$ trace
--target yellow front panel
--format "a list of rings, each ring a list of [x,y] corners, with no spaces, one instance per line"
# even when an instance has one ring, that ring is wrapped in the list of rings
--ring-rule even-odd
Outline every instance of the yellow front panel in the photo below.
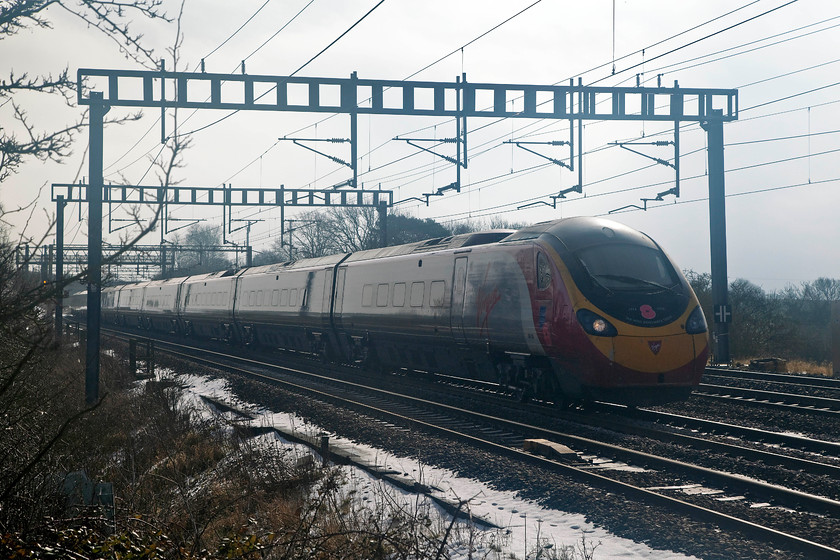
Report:
[[[643,372],[661,372],[673,370],[686,365],[694,356],[694,343],[691,335],[684,334],[673,336],[653,336],[649,337],[619,336],[614,338],[614,361],[627,368]]]

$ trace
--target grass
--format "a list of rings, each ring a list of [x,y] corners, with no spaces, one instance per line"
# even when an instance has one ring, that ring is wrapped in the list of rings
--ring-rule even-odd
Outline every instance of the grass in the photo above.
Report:
[[[817,376],[832,377],[833,373],[832,362],[816,362],[797,359],[786,359],[788,373],[810,375]],[[758,359],[762,359],[757,357],[749,357],[734,361],[737,367],[747,369],[751,360]]]

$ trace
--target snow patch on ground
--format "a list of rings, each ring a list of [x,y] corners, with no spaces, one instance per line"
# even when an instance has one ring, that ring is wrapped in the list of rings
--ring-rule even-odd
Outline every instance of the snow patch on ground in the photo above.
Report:
[[[616,536],[587,522],[585,516],[548,509],[532,501],[520,499],[514,493],[498,491],[479,481],[458,477],[451,471],[424,464],[421,459],[398,457],[380,449],[347,440],[307,422],[293,413],[275,413],[240,400],[232,393],[224,379],[187,374],[174,375],[178,384],[185,389],[181,402],[201,414],[209,416],[217,414],[202,397],[209,397],[255,415],[251,425],[259,427],[276,427],[311,437],[326,434],[330,439],[330,446],[351,447],[359,461],[366,461],[394,471],[433,488],[433,492],[454,502],[468,502],[465,508],[473,515],[489,521],[502,529],[476,530],[475,526],[466,521],[458,521],[450,541],[454,546],[452,559],[457,560],[472,558],[526,558],[526,549],[530,558],[536,558],[537,540],[547,551],[557,553],[565,547],[571,551],[585,542],[589,547],[598,545],[592,557],[596,559],[647,559],[652,560],[697,559],[670,551],[654,550],[644,544]],[[362,502],[377,496],[389,496],[393,502],[408,507],[424,507],[437,510],[444,525],[452,518],[428,498],[393,487],[358,467],[344,466],[349,485]],[[301,448],[297,451],[302,455],[311,452],[306,446],[286,441],[275,435],[285,446]],[[165,371],[157,375],[171,378],[173,372]]]

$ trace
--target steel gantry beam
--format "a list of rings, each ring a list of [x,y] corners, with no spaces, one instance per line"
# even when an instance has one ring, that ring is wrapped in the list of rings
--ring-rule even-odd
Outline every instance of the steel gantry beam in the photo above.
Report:
[[[95,69],[78,69],[79,104],[88,105],[93,102],[87,93],[94,89],[104,93],[102,102],[109,106],[343,113],[386,115],[483,117],[671,121],[733,120],[737,118],[737,90],[700,88],[600,87],[596,86],[471,83],[464,80],[453,82],[383,80],[351,78],[334,78]],[[510,100],[522,98],[521,107],[511,107]],[[722,110],[721,115],[712,115],[713,108]]]
[[[325,207],[334,206],[377,207],[384,204],[389,207],[393,205],[393,195],[392,191],[356,189],[352,191],[330,190],[273,188],[216,186],[212,187],[184,186],[113,185],[108,184],[102,187],[102,201],[117,204],[162,204],[211,206],[215,205],[273,207]],[[67,183],[55,183],[51,185],[53,201],[57,201],[59,197],[64,197],[65,202],[87,202],[89,185],[84,183],[71,184]]]
[[[147,267],[159,267],[162,261],[169,267],[174,267],[176,254],[191,253],[224,253],[238,255],[247,253],[247,247],[240,245],[219,245],[195,246],[172,244],[162,245],[136,245],[129,247],[105,244],[102,248],[102,259],[110,267],[140,266]],[[57,281],[65,268],[79,271],[88,265],[88,245],[73,244],[57,246],[54,253],[52,245],[34,246],[23,244],[16,247],[16,256],[17,266],[35,267],[45,271],[45,277],[52,275],[52,267],[55,266],[55,276]],[[55,254],[55,264],[53,264],[53,254]]]

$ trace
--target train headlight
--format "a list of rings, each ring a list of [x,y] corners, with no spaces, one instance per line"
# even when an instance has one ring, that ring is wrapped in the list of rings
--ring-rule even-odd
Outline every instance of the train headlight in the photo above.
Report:
[[[696,306],[689,316],[686,322],[685,329],[688,334],[699,334],[707,331],[707,325],[704,314],[700,306]]]
[[[587,309],[579,309],[576,314],[578,320],[585,332],[593,336],[612,337],[617,336],[617,330],[609,321],[597,314]]]

